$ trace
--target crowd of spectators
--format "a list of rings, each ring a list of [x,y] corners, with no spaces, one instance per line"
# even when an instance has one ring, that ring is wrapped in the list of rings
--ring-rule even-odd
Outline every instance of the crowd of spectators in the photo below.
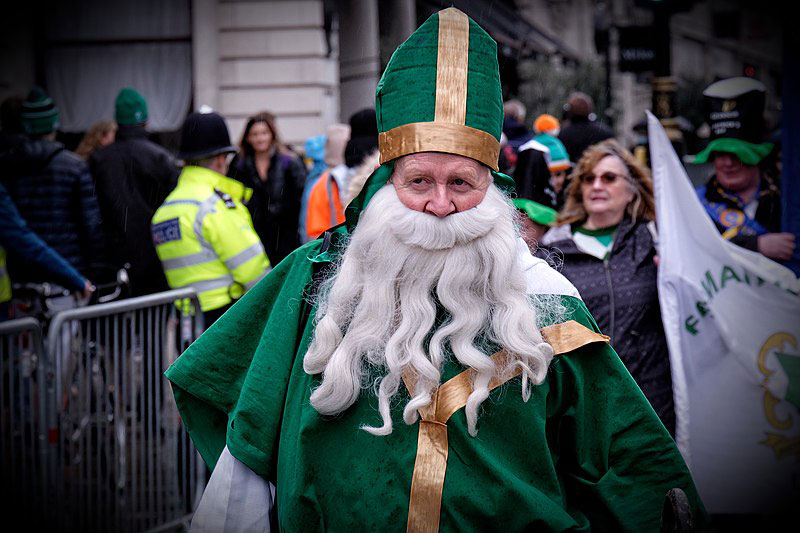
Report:
[[[128,269],[131,295],[142,295],[170,289],[150,231],[154,215],[176,185],[184,162],[149,138],[147,100],[134,88],[123,88],[116,98],[114,120],[100,120],[87,131],[74,153],[56,140],[60,114],[57,104],[38,86],[26,98],[12,97],[3,101],[0,137],[0,168],[5,202],[28,233],[47,250],[33,261],[15,241],[3,239],[2,284],[51,281],[80,292],[120,268]],[[631,368],[644,365],[668,382],[667,353],[652,355],[659,363],[636,363],[625,359],[646,344],[665,345],[659,323],[655,278],[656,236],[649,172],[613,136],[613,131],[597,119],[590,96],[574,91],[564,104],[561,119],[541,113],[527,127],[525,106],[518,100],[506,101],[499,167],[515,180],[521,234],[534,252],[557,264],[579,289],[604,330],[626,337],[613,342]],[[345,221],[345,208],[378,163],[375,111],[370,107],[351,115],[348,124],[333,124],[322,134],[309,138],[300,150],[282,143],[274,115],[266,110],[249,116],[236,148],[226,161],[224,173],[250,191],[243,200],[268,260],[273,267],[303,242],[319,237],[327,229]],[[715,173],[697,193],[724,237],[779,261],[793,254],[794,236],[781,232],[777,176],[763,165],[774,148],[758,141],[764,133],[755,126],[763,109],[763,87],[755,81],[737,79],[714,83],[704,94],[710,111],[719,101],[739,98],[752,116],[739,131],[712,126],[712,141],[697,161],[713,163]],[[642,306],[635,313],[640,325],[631,325],[616,308],[635,293]],[[608,266],[625,257],[624,271],[635,271],[641,284],[629,276],[622,282],[599,274],[621,271]],[[615,212],[610,222],[598,225],[591,209],[603,203]],[[665,401],[662,419],[671,428],[670,408]],[[0,300],[10,300],[11,289],[1,291]],[[629,245],[634,252],[622,254]],[[596,268],[598,275],[585,275]]]

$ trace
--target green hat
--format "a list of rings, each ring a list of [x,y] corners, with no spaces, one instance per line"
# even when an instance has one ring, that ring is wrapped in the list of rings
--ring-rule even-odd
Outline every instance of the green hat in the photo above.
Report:
[[[21,118],[22,125],[25,132],[30,135],[42,135],[50,133],[56,130],[60,122],[60,114],[52,99],[44,90],[39,87],[34,87],[30,92],[26,100],[22,103]]]
[[[708,162],[713,152],[724,152],[733,154],[746,165],[754,166],[759,164],[762,159],[771,152],[774,145],[771,143],[751,143],[740,139],[732,138],[717,138],[710,142],[694,159],[694,163],[701,164]]]
[[[139,92],[132,88],[126,87],[121,90],[118,94],[115,103],[115,119],[118,124],[125,125],[143,124],[147,121],[148,115],[147,104],[145,99]]]
[[[552,135],[542,133],[533,138],[547,147],[550,151],[549,155],[548,168],[552,171],[566,170],[573,167],[564,144],[556,137]]]
[[[529,199],[523,198],[516,198],[513,200],[514,206],[525,212],[532,221],[545,226],[550,226],[556,221],[557,213],[554,209],[548,207]]]
[[[402,156],[422,152],[441,152],[469,157],[490,168],[496,185],[508,193],[513,192],[514,182],[510,177],[497,172],[503,116],[503,106],[496,43],[480,26],[456,8],[448,8],[432,15],[394,52],[377,86],[376,97],[376,111],[379,135],[380,166],[365,184],[360,195],[345,209],[347,230],[354,228],[360,213],[376,191],[386,183],[393,170],[393,161]]]

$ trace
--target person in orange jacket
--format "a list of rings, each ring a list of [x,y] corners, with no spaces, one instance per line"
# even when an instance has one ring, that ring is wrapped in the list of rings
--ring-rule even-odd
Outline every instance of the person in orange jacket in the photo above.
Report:
[[[368,108],[357,112],[351,116],[349,121],[351,129],[350,137],[345,148],[345,158],[344,163],[330,168],[324,172],[311,190],[306,217],[306,231],[310,240],[316,238],[329,228],[344,222],[344,210],[350,198],[354,197],[360,189],[360,185],[353,195],[348,194],[350,184],[356,177],[366,173],[364,179],[370,174],[377,162],[368,165],[368,169],[360,169],[367,158],[377,150],[378,142],[377,122],[374,108]],[[363,184],[363,179],[359,182]]]

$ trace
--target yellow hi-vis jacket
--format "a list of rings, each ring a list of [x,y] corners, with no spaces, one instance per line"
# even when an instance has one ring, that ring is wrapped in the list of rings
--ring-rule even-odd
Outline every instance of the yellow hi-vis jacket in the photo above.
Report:
[[[152,236],[170,288],[193,286],[198,294],[202,311],[210,311],[224,306],[239,298],[271,269],[262,244],[254,230],[250,214],[243,204],[253,192],[241,183],[206,168],[195,166],[188,166],[183,169],[176,187],[152,217]]]

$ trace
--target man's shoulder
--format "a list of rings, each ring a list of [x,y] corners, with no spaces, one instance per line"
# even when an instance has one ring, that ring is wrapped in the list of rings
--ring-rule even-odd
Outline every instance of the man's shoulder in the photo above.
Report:
[[[65,149],[61,149],[55,153],[50,161],[50,168],[57,171],[70,173],[81,174],[88,172],[88,167],[87,163],[72,151]]]
[[[580,294],[573,284],[564,276],[553,268],[542,258],[534,257],[525,246],[525,250],[520,250],[520,256],[525,274],[528,294],[548,294],[574,297],[580,299]]]
[[[535,150],[544,153],[549,154],[550,150],[547,146],[540,141],[535,138],[529,140],[520,146],[518,150],[520,152],[531,150]]]
[[[116,141],[102,149],[106,156],[112,158],[131,158],[151,160],[163,160],[167,162],[172,162],[174,158],[171,153],[162,146],[145,137],[133,137]]]

